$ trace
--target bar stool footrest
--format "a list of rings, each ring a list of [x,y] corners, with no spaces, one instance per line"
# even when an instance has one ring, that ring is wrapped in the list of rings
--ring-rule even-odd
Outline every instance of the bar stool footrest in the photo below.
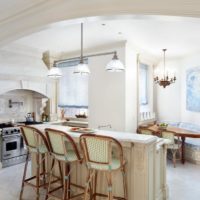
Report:
[[[108,195],[100,193],[96,193],[92,195],[92,198],[96,196],[103,197],[108,197]],[[123,197],[113,196],[113,199],[122,200],[127,200],[127,199]]]

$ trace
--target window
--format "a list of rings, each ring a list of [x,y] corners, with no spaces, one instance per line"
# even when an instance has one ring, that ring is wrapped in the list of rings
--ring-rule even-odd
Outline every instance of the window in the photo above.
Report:
[[[84,76],[77,74],[72,73],[74,72],[75,68],[79,62],[79,60],[71,60],[73,61],[68,61],[60,63],[58,66],[61,70],[63,75],[60,79],[59,84],[59,102],[58,106],[64,109],[65,115],[68,117],[74,117],[76,113],[77,114],[81,114],[85,113],[87,116],[88,108],[88,82],[89,78],[88,76]],[[85,60],[85,63],[87,63],[87,60]]]
[[[148,103],[148,65],[140,63],[139,72],[139,97],[140,105],[147,105]]]

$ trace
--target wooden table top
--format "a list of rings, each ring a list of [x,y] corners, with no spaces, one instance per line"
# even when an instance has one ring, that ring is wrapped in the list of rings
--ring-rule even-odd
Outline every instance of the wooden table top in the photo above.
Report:
[[[168,131],[175,132],[173,133],[177,136],[184,137],[199,138],[200,138],[200,133],[196,132],[194,132],[184,129],[176,127],[168,126],[166,130]],[[154,125],[147,128],[153,131],[159,133],[157,132],[161,132],[161,129],[160,131],[157,125]]]

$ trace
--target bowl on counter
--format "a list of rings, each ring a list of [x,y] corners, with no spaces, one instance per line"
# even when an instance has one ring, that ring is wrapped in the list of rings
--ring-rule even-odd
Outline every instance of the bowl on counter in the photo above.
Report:
[[[168,124],[164,123],[159,123],[161,124],[157,124],[159,130],[166,130],[168,126]]]

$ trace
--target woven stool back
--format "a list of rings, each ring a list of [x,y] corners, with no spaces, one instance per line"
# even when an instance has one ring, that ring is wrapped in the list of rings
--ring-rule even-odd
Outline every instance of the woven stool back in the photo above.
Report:
[[[123,163],[123,152],[121,144],[115,139],[111,137],[97,135],[91,134],[84,134],[80,136],[80,143],[84,153],[85,161],[89,164],[98,164],[111,166],[113,157],[114,156],[119,159],[121,167]]]
[[[74,161],[77,160],[81,160],[81,158],[76,145],[73,139],[70,135],[65,132],[59,131],[60,130],[50,129],[45,129],[46,137],[49,144],[50,150],[50,151],[54,156],[61,157],[65,157],[66,159],[67,160],[70,155],[71,157],[71,154],[69,153],[73,152],[73,157]]]
[[[36,151],[41,153],[45,153],[45,152],[49,151],[49,147],[46,139],[44,135],[38,129],[28,126],[21,126],[21,132],[24,139],[26,146],[30,149],[28,150],[37,152]]]

